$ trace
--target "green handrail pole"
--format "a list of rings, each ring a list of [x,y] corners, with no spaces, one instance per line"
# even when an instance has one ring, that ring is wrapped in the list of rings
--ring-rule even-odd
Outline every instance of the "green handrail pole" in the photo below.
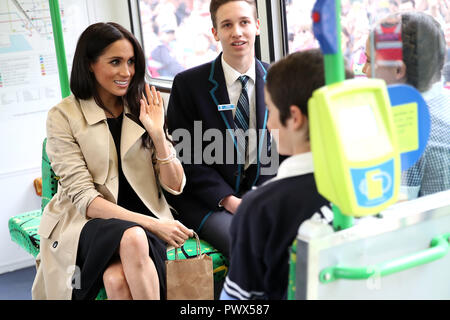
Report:
[[[70,89],[68,71],[64,44],[64,40],[61,20],[59,2],[58,0],[49,0],[49,5],[51,17],[53,33],[58,67],[60,83],[62,99],[71,94]]]
[[[341,44],[341,34],[342,30],[341,23],[341,0],[335,0],[336,12],[336,26],[337,52],[334,54],[324,54],[325,74],[325,82],[327,86],[334,83],[341,82],[345,80],[345,70],[344,61]]]
[[[354,218],[350,216],[344,215],[340,210],[335,204],[332,204],[332,210],[334,215],[333,222],[333,227],[335,231],[339,231],[342,230],[347,229],[353,226]]]
[[[336,24],[335,28],[336,30],[337,52],[333,54],[324,54],[325,80],[326,85],[330,85],[336,83],[341,82],[345,80],[345,69],[343,53],[342,54],[341,37],[342,28],[341,25],[341,0],[335,0],[336,12]],[[332,206],[334,214],[333,226],[335,231],[337,231],[349,228],[353,225],[353,218],[348,216],[344,215],[337,206],[333,204]]]

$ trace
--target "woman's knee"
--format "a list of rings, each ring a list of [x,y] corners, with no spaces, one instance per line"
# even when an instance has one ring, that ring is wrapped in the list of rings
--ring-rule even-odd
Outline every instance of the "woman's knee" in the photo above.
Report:
[[[126,230],[123,235],[120,244],[120,252],[121,256],[124,254],[132,255],[136,257],[143,256],[148,256],[148,252],[149,250],[148,246],[148,242],[146,234],[142,227],[133,227]]]
[[[127,282],[120,262],[114,263],[108,267],[105,271],[103,275],[103,282],[109,298],[119,297],[124,298],[129,296],[130,294]]]

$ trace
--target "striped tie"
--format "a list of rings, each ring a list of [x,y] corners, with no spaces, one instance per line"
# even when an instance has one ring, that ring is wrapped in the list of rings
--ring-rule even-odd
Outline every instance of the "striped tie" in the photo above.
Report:
[[[238,148],[239,152],[241,156],[239,163],[245,163],[245,157],[247,148],[248,140],[247,142],[248,136],[246,134],[249,128],[249,100],[247,90],[247,85],[249,77],[244,75],[239,77],[239,79],[242,85],[242,89],[237,105],[234,121],[235,125]]]

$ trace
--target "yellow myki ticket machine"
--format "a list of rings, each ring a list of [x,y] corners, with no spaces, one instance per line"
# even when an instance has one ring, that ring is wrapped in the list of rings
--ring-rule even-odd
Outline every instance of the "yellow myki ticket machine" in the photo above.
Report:
[[[401,164],[396,131],[394,125],[392,110],[385,82],[377,79],[354,79],[332,84],[315,91],[308,105],[311,147],[314,160],[315,179],[319,193],[339,208],[344,215],[357,217],[377,213],[397,201],[401,172]]]

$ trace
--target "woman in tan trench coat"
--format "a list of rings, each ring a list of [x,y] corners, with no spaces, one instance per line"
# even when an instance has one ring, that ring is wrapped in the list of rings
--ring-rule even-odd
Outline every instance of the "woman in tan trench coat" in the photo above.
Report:
[[[145,58],[141,47],[132,34],[116,23],[98,23],[87,28],[80,37],[74,58],[71,76],[71,95],[49,111],[47,122],[47,152],[54,171],[60,177],[58,191],[44,210],[39,230],[41,241],[41,251],[37,258],[37,272],[32,291],[33,299],[94,299],[103,283],[109,299],[159,299],[165,296],[165,249],[167,244],[178,247],[194,233],[174,219],[160,187],[175,195],[181,193],[185,183],[185,176],[181,165],[175,155],[175,150],[165,135],[163,102],[159,92],[145,84]]]

